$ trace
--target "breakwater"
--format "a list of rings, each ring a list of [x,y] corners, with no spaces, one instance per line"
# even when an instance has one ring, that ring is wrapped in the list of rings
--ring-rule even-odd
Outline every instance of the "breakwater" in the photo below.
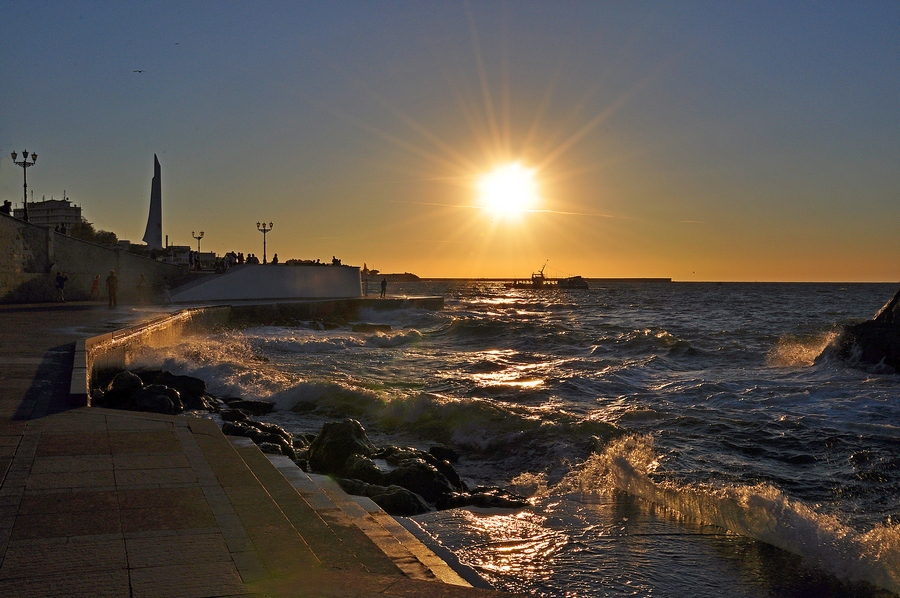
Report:
[[[126,369],[143,350],[167,345],[184,335],[226,326],[248,326],[312,320],[325,320],[347,321],[357,319],[362,309],[385,310],[407,308],[438,310],[443,309],[443,298],[436,296],[425,297],[363,298],[294,301],[262,303],[253,302],[185,308],[147,322],[77,341],[70,390],[74,404],[89,406],[94,381],[105,372]]]

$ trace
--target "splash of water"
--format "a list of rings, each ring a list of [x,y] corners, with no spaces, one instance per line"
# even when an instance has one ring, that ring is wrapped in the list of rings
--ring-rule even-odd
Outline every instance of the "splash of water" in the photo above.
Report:
[[[690,519],[719,526],[735,533],[761,541],[795,554],[840,577],[853,581],[864,581],[900,594],[900,526],[889,521],[864,533],[857,532],[843,524],[835,517],[819,513],[803,503],[790,499],[779,490],[769,485],[714,487],[655,483],[648,475],[657,465],[651,436],[628,436],[611,441],[602,452],[593,454],[581,467],[571,472],[554,490],[560,492],[609,490],[615,488],[651,502]]]
[[[807,367],[813,365],[828,347],[834,344],[841,334],[837,329],[809,336],[793,335],[782,336],[766,356],[766,362],[771,367]]]

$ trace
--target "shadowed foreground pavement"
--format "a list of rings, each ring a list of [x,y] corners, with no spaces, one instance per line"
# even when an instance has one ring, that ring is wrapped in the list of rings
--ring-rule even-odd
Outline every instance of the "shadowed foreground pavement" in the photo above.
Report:
[[[230,441],[211,420],[89,408],[73,408],[68,395],[75,340],[161,315],[162,309],[122,307],[114,311],[92,304],[0,306],[0,596],[116,596],[150,597],[179,596],[331,596],[440,597],[499,596],[508,594],[472,588],[425,549],[390,536],[390,518],[360,509],[360,505],[318,489],[301,471],[274,465],[254,446]]]

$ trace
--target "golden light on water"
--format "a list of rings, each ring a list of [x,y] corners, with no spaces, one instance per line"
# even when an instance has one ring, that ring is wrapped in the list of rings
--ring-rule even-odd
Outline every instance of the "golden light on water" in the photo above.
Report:
[[[493,215],[505,219],[521,217],[525,213],[537,206],[538,198],[538,191],[535,170],[523,166],[519,163],[510,163],[498,167],[481,177],[478,182],[478,205],[486,209]]]

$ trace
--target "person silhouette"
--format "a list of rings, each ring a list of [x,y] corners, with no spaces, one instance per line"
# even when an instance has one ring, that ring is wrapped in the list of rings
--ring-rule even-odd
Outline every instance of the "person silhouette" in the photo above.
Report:
[[[380,298],[385,298],[386,294],[387,284],[386,278],[383,278],[383,279],[380,284],[381,286]]]

